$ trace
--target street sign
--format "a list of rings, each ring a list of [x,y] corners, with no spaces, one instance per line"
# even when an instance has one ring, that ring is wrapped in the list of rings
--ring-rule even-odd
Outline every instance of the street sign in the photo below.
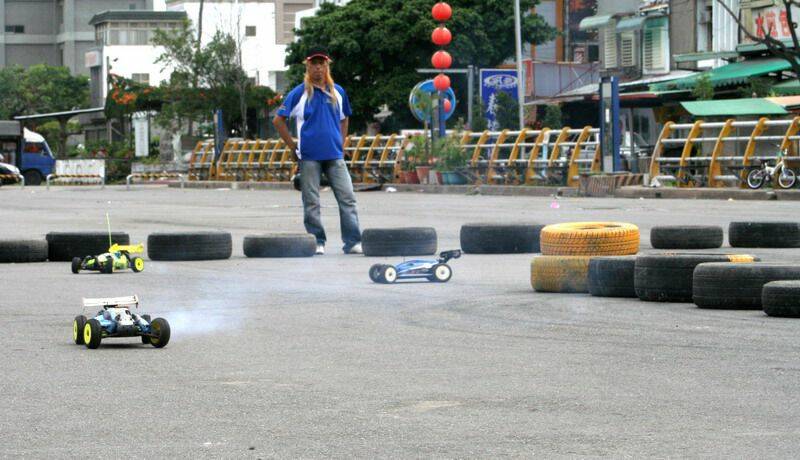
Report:
[[[497,105],[496,100],[498,92],[503,92],[508,94],[516,100],[518,100],[517,89],[518,82],[516,69],[480,69],[480,94],[484,109],[483,115],[487,121],[489,130],[499,130],[499,125],[496,119]]]

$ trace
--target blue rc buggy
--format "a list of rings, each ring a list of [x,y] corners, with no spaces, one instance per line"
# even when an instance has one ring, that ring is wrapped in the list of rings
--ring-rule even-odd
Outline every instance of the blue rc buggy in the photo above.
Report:
[[[461,257],[461,250],[442,251],[438,259],[418,259],[406,261],[396,265],[376,264],[371,267],[369,271],[370,278],[373,282],[387,284],[391,284],[398,280],[411,279],[426,279],[430,281],[443,283],[449,281],[453,273],[452,268],[446,263],[452,259]]]
[[[102,339],[116,337],[141,337],[142,343],[151,345],[157,348],[163,348],[170,340],[170,330],[169,323],[163,318],[151,319],[149,315],[140,315],[130,312],[134,308],[138,308],[138,297],[133,295],[128,297],[89,299],[83,299],[84,308],[103,308],[92,318],[88,319],[82,315],[78,315],[73,322],[73,339],[76,345],[84,345],[88,348],[95,349],[99,347]]]

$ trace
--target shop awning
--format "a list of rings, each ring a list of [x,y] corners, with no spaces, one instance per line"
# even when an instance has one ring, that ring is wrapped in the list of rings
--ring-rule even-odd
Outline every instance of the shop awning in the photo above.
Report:
[[[634,16],[620,19],[617,23],[616,28],[616,32],[622,32],[633,31],[642,29],[644,23],[647,18],[644,16]]]
[[[743,99],[712,100],[702,101],[689,101],[680,103],[690,114],[700,117],[734,116],[786,115],[788,113],[782,106],[762,98],[747,98]]]
[[[795,95],[795,96],[769,97],[765,98],[769,101],[779,105],[783,107],[788,110],[791,110],[800,108],[800,96]]]
[[[597,29],[605,26],[612,20],[613,16],[611,15],[599,15],[583,18],[579,24],[579,30]]]
[[[791,95],[800,94],[800,80],[796,79],[788,80],[788,81],[777,84],[772,87],[772,91],[776,94],[781,95]]]
[[[767,58],[769,59],[749,60],[729,64],[718,68],[687,77],[669,82],[651,85],[650,89],[653,91],[663,91],[683,89],[690,90],[694,88],[698,79],[704,75],[708,76],[713,87],[745,83],[751,78],[791,69],[788,61],[778,58]]]
[[[676,63],[693,62],[712,59],[731,59],[736,58],[740,55],[735,51],[710,51],[706,52],[702,52],[681,54],[674,55],[674,59]]]

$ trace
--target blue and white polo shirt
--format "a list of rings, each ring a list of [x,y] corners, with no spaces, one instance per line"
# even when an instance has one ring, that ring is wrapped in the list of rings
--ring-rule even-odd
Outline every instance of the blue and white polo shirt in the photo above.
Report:
[[[335,97],[338,104],[333,105],[329,93],[315,86],[313,96],[309,102],[305,90],[305,86],[301,83],[288,93],[276,114],[289,118],[295,118],[297,124],[299,159],[320,161],[342,159],[343,154],[340,122],[351,115],[351,108],[347,95],[343,88],[335,84]]]

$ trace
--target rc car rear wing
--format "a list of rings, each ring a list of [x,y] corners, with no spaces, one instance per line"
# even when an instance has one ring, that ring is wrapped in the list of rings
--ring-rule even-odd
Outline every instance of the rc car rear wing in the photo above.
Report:
[[[138,308],[138,302],[139,304],[138,296],[134,295],[132,296],[108,298],[83,298],[83,305],[85,308],[110,307],[131,307]]]
[[[145,250],[142,244],[134,245],[121,245],[114,243],[109,249],[110,253],[121,251],[126,251],[129,253],[141,253]]]

